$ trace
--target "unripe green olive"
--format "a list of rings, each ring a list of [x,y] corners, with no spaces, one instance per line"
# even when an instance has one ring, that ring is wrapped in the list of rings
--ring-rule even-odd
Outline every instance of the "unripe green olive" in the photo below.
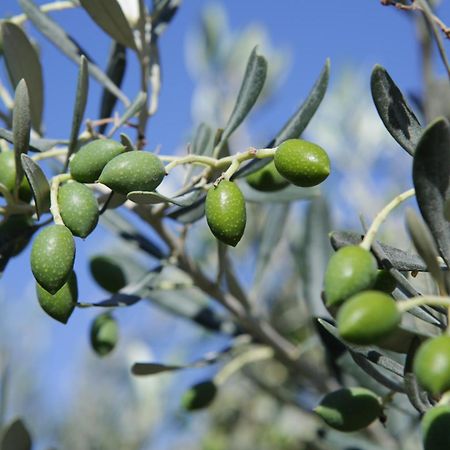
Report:
[[[337,316],[337,324],[338,330],[342,338],[351,343],[359,345],[366,345],[375,344],[382,339],[386,337],[397,328],[401,321],[401,315],[394,300],[386,294],[378,291],[373,291],[369,290],[356,294],[345,302],[340,309]]]
[[[58,191],[58,202],[61,216],[65,225],[74,235],[85,239],[95,228],[99,219],[98,203],[96,198],[92,191],[85,185],[76,181],[72,181],[61,186]]]
[[[36,291],[39,303],[42,308],[47,314],[61,323],[66,324],[74,309],[78,298],[78,288],[76,274],[72,271],[67,282],[54,294],[51,294],[43,288],[36,282]]]
[[[242,193],[235,183],[227,180],[222,180],[217,186],[213,187],[208,191],[205,204],[205,211],[207,222],[211,231],[216,238],[224,243],[235,247],[240,240],[244,232],[246,223],[246,212],[245,201]]]
[[[183,394],[181,402],[183,408],[189,411],[197,410],[202,409],[208,407],[212,403],[216,396],[217,392],[217,388],[215,383],[211,380],[207,380],[194,385],[188,390]]]
[[[375,280],[373,286],[373,290],[382,291],[389,294],[393,292],[397,285],[396,279],[392,276],[389,270],[383,269],[379,269],[381,270],[377,270]]]
[[[414,358],[414,362],[413,369],[418,381],[423,387],[434,395],[438,395],[450,390],[450,335],[442,335],[426,340],[419,348]]]
[[[105,356],[112,352],[116,345],[118,340],[119,332],[117,323],[110,313],[105,313],[96,317],[91,326],[90,333],[90,338],[92,349],[100,356]]]
[[[96,139],[81,147],[79,151],[74,155],[69,164],[69,168],[72,178],[82,183],[93,183],[97,181],[103,169],[107,163],[115,157],[124,152],[126,149],[122,144],[116,141],[108,139]]]
[[[340,431],[349,432],[356,431],[367,427],[382,414],[382,405],[379,397],[375,393],[365,388],[357,387],[351,388],[344,388],[328,393],[314,410],[329,426]]]
[[[165,169],[161,160],[155,155],[151,153],[142,151],[131,151],[120,155],[111,160],[104,168],[99,178],[99,182],[107,186],[114,191],[125,195],[133,191],[154,191],[160,184],[164,178],[165,174]]]
[[[15,155],[13,151],[5,151],[0,153],[0,183],[4,185],[8,190],[12,193],[15,187],[16,174],[16,170]],[[23,178],[19,186],[19,198],[27,203],[31,200],[32,196],[31,188],[25,176]]]
[[[121,289],[126,286],[127,282],[126,276],[121,266],[111,257],[103,255],[96,255],[90,261],[90,270],[93,277],[98,284],[104,289],[109,292],[114,293],[118,292]]]
[[[326,152],[319,146],[313,143],[299,139],[289,139],[280,144],[277,149],[274,156],[275,167],[281,175],[295,185],[303,187],[310,187],[318,185],[326,179],[330,172],[330,161]]]
[[[450,449],[450,405],[446,404],[447,405],[438,405],[428,410],[423,417],[421,424],[424,446],[424,450],[437,450]]]
[[[39,233],[33,243],[31,254],[31,268],[36,281],[46,290],[53,295],[64,285],[72,271],[75,255],[75,244],[72,234],[68,228],[62,225],[52,225],[47,227]]]
[[[12,246],[11,250],[12,250],[11,256],[15,256],[22,252],[28,244],[31,238],[30,228],[33,224],[33,220],[29,216],[23,215],[14,215],[7,218],[7,219],[0,223],[0,240],[1,242]]]
[[[271,161],[270,163],[258,170],[252,173],[246,177],[247,183],[253,188],[259,191],[269,192],[273,191],[277,191],[282,189],[289,185],[289,181],[281,175],[276,169],[274,161]]]
[[[326,271],[324,281],[325,299],[328,306],[340,304],[353,295],[363,290],[371,288],[375,281],[377,273],[377,263],[375,257],[368,251],[358,246],[347,246],[341,248],[330,257]]]

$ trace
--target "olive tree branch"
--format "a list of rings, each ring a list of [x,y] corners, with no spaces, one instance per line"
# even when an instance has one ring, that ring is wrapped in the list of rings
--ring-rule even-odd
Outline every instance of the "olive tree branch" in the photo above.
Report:
[[[70,1],[55,1],[39,6],[39,8],[42,12],[46,13],[54,11],[60,11],[68,9],[76,8],[77,6],[76,4]],[[18,25],[23,24],[28,18],[26,14],[19,14],[8,19],[8,21],[13,22]]]

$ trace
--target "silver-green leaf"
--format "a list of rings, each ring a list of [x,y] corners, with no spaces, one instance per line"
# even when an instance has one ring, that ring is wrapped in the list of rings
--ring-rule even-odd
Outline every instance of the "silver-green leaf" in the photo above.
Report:
[[[46,177],[39,165],[35,162],[26,154],[21,154],[21,166],[23,169],[31,188],[35,203],[36,213],[38,217],[44,213],[49,211],[50,207],[50,187]]]

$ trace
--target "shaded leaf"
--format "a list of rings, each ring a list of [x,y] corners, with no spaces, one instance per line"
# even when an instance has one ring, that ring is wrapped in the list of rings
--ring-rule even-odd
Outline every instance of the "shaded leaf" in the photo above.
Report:
[[[57,145],[67,145],[69,141],[58,139],[48,139],[36,138],[30,137],[29,149],[36,152],[44,152],[51,149]],[[7,130],[0,127],[0,138],[12,143],[14,139],[12,131]]]
[[[289,186],[280,191],[268,192],[258,191],[252,188],[246,183],[240,183],[239,186],[244,196],[246,201],[258,203],[271,203],[288,202],[306,199],[310,199],[319,195],[320,190],[317,188],[303,188],[292,185]]]
[[[206,123],[201,123],[198,127],[195,134],[190,148],[190,153],[198,155],[210,155],[213,150],[213,144],[214,134],[212,129]]]
[[[150,23],[152,23],[154,28],[154,32],[156,36],[160,36],[173,18],[178,10],[182,0],[155,0],[153,3],[153,10],[152,10]]]
[[[134,375],[141,376],[151,375],[158,374],[163,372],[176,371],[185,368],[185,366],[166,365],[159,363],[134,363],[131,370]]]
[[[201,191],[194,191],[179,197],[170,198],[156,192],[138,191],[135,191],[128,193],[127,198],[132,201],[139,204],[148,204],[171,203],[180,206],[190,206],[194,204],[202,193]]]
[[[33,127],[40,135],[44,99],[43,96],[44,89],[41,65],[37,51],[23,30],[18,26],[10,22],[3,22],[1,28],[3,43],[3,49],[6,65],[13,87],[16,88],[21,79],[25,80],[28,87],[30,99],[31,121]]]
[[[417,144],[422,133],[422,128],[418,120],[406,101],[401,92],[387,72],[382,66],[376,65],[372,71],[371,80],[371,86],[372,96],[379,115],[388,131],[392,136],[409,154],[413,155]]]
[[[123,114],[118,121],[114,125],[108,133],[108,137],[110,137],[131,118],[140,112],[141,112],[142,108],[146,107],[147,94],[144,92],[139,92],[135,99],[133,101],[127,108]]]
[[[50,187],[46,177],[39,165],[35,162],[26,154],[21,154],[21,166],[23,169],[31,188],[35,203],[36,213],[38,217],[50,209]]]
[[[450,127],[447,119],[439,118],[430,124],[425,130],[416,148],[413,161],[413,181],[416,193],[416,197],[421,213],[437,244],[440,254],[450,267],[450,223],[446,220],[444,215],[445,201],[450,195]]]
[[[32,439],[30,434],[27,428],[24,423],[21,419],[17,419],[9,425],[6,429],[2,437],[0,448],[3,450],[31,450],[32,446]]]
[[[136,149],[130,137],[123,133],[120,134],[120,138],[121,144],[127,149],[124,151],[129,151],[136,150]]]
[[[189,206],[177,208],[168,212],[166,216],[176,220],[183,224],[188,224],[193,223],[200,219],[204,216],[205,212],[205,202],[206,194],[202,194],[196,202]]]

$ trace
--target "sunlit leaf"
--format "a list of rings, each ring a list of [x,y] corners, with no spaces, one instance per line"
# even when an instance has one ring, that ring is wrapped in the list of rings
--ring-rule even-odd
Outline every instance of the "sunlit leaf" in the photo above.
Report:
[[[30,140],[29,147],[30,151],[40,152],[44,152],[58,145],[67,145],[69,141],[60,139],[49,139],[35,138],[31,137]],[[0,127],[0,138],[12,143],[14,142],[13,134],[12,131],[7,130]]]
[[[110,137],[131,118],[137,114],[141,112],[142,108],[146,107],[147,94],[144,92],[139,92],[135,99],[133,101],[127,108],[123,114],[118,121],[114,125],[108,133],[108,137]]]

